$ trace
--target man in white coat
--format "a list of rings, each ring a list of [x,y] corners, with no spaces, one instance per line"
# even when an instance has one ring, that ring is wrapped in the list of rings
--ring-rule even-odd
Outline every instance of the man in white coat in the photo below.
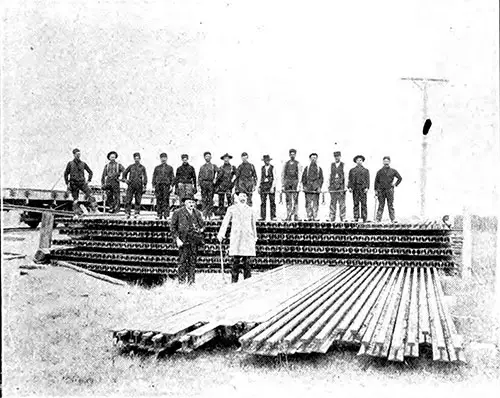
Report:
[[[242,192],[237,194],[237,200],[235,204],[229,207],[221,225],[217,238],[222,243],[229,225],[231,222],[230,243],[229,253],[233,258],[233,263],[231,271],[232,278],[232,282],[237,283],[240,269],[243,268],[243,273],[244,279],[251,277],[251,269],[248,257],[252,257],[256,255],[256,243],[257,239],[256,218],[251,207],[247,205],[247,195]]]

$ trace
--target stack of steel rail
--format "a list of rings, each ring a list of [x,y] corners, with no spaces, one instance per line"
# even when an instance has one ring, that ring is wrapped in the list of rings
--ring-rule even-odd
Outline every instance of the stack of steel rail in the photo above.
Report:
[[[453,231],[436,224],[397,224],[310,222],[259,222],[257,226],[258,232],[257,255],[253,260],[253,269],[265,270],[288,264],[316,265],[409,267],[414,266],[429,266],[453,270],[458,251],[453,245]],[[53,251],[54,258],[74,262],[81,266],[97,271],[142,274],[170,274],[176,272],[178,251],[173,243],[168,222],[149,220],[127,220],[123,218],[90,217],[70,222],[60,233],[69,235],[70,239],[53,241],[54,245],[63,245]],[[208,272],[220,270],[220,246],[216,238],[221,221],[209,221],[206,228],[206,244],[199,257],[199,270]],[[225,254],[229,245],[224,243],[222,249]]]
[[[176,313],[115,329],[113,333],[114,343],[123,349],[129,350],[140,349],[158,353],[168,351],[196,349],[214,338],[239,338],[243,351],[254,354],[267,355],[306,353],[326,353],[332,345],[346,343],[360,346],[359,354],[386,358],[391,361],[401,361],[406,357],[420,357],[422,345],[432,346],[432,359],[445,362],[464,361],[461,342],[445,304],[437,270],[431,267],[420,268],[350,267],[284,266],[224,289],[218,297]]]

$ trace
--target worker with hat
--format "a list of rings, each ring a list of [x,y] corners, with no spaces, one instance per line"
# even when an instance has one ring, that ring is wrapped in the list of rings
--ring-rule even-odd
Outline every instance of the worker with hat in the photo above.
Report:
[[[248,152],[243,152],[241,156],[242,162],[238,167],[236,171],[235,188],[236,191],[246,193],[247,197],[247,203],[251,208],[252,204],[252,196],[256,186],[258,178],[254,165],[248,161]]]
[[[309,157],[310,159],[310,163],[304,170],[302,177],[302,185],[305,193],[307,217],[309,221],[318,221],[319,199],[324,180],[322,168],[317,165],[318,153],[311,153]]]
[[[195,283],[195,273],[197,262],[198,250],[203,244],[203,237],[205,224],[201,212],[196,209],[196,199],[191,195],[186,194],[182,198],[183,206],[174,211],[171,221],[171,231],[174,242],[179,250],[178,277],[179,283],[186,283],[191,284]]]
[[[118,155],[116,151],[112,151],[108,153],[107,158],[109,161],[104,167],[101,179],[102,188],[105,192],[109,208],[111,213],[117,213],[120,209],[120,177],[124,171],[124,167],[116,161]]]
[[[256,225],[256,218],[252,209],[248,206],[246,193],[236,191],[236,203],[229,207],[217,235],[217,239],[222,243],[225,237],[229,224],[231,224],[230,238],[229,255],[233,257],[233,262],[231,271],[232,283],[238,282],[240,269],[243,268],[243,277],[246,279],[251,277],[251,271],[250,258],[256,255],[257,230]]]
[[[401,184],[402,178],[398,171],[390,167],[391,159],[389,156],[383,156],[383,167],[377,172],[374,186],[375,194],[379,204],[376,216],[376,221],[381,222],[386,200],[388,207],[389,215],[391,222],[395,222],[394,197],[394,188]]]
[[[172,167],[167,164],[168,156],[166,153],[160,153],[160,165],[155,167],[152,179],[152,184],[157,201],[156,206],[158,219],[167,219],[170,214],[170,200],[171,188],[174,182],[174,172]]]
[[[123,173],[122,180],[127,184],[127,188],[125,200],[125,211],[128,219],[131,215],[132,200],[135,199],[135,212],[134,217],[137,218],[140,213],[140,207],[143,193],[145,192],[147,184],[147,179],[146,168],[141,163],[141,157],[140,153],[133,153],[134,163],[128,166]]]
[[[282,190],[285,194],[287,213],[286,220],[289,221],[293,220],[298,222],[298,203],[299,183],[301,179],[302,171],[302,166],[296,159],[297,150],[293,149],[289,149],[289,155],[290,159],[284,164],[281,177],[282,181]]]
[[[95,212],[97,208],[96,201],[92,194],[88,184],[92,179],[93,173],[89,166],[81,160],[81,154],[80,149],[76,148],[72,151],[74,159],[68,162],[64,174],[64,180],[68,190],[70,191],[73,198],[73,210],[77,216],[79,212],[78,205],[79,193],[81,190],[84,194],[86,199],[89,203],[91,211]],[[88,174],[88,179],[85,178],[85,170]]]
[[[224,216],[226,213],[228,207],[232,205],[232,192],[236,175],[237,168],[229,163],[232,158],[231,154],[225,153],[221,158],[223,161],[223,163],[218,169],[215,186],[215,191],[218,196],[218,212],[219,216]]]
[[[181,155],[182,164],[177,168],[175,177],[174,182],[175,192],[181,202],[185,195],[192,196],[197,193],[196,184],[196,173],[194,167],[189,164],[189,157],[186,153]]]
[[[370,182],[369,171],[362,165],[366,158],[362,155],[358,155],[353,158],[353,160],[356,164],[356,166],[350,170],[348,184],[349,191],[353,194],[353,212],[354,220],[358,222],[360,218],[360,205],[361,207],[361,217],[364,223],[367,221],[367,193],[369,189]]]
[[[206,151],[204,154],[205,164],[201,166],[199,171],[198,178],[201,193],[202,203],[202,213],[206,220],[210,219],[214,215],[213,210],[213,202],[215,191],[215,185],[217,177],[217,167],[211,162],[212,156],[210,152]]]
[[[259,192],[261,200],[261,213],[260,211],[261,220],[265,220],[266,218],[267,197],[269,197],[270,207],[270,211],[271,221],[276,220],[276,203],[275,199],[276,185],[276,179],[274,175],[274,166],[270,164],[271,160],[270,155],[264,155],[262,159],[264,163],[261,170],[261,176],[259,188]]]
[[[330,177],[329,182],[329,189],[331,198],[330,207],[330,221],[335,222],[336,218],[337,202],[340,210],[340,221],[343,222],[346,216],[345,191],[346,191],[345,185],[344,164],[341,160],[341,151],[336,151],[333,153],[335,161],[331,163]]]

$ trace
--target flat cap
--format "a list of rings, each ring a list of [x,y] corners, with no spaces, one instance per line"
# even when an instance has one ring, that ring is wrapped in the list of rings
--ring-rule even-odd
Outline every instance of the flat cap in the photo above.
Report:
[[[297,150],[292,148],[292,149],[289,150],[289,153],[295,153],[296,155],[297,151]]]
[[[160,154],[160,158],[164,158],[163,157],[167,158],[169,156],[167,154],[163,152],[163,153]]]
[[[203,156],[210,155],[211,155],[211,152],[207,151],[205,151],[203,155]]]
[[[187,159],[190,157],[186,154],[182,154],[181,157],[181,159]]]
[[[391,160],[390,156],[385,156],[384,155],[383,160],[387,160],[386,159],[390,161]]]
[[[244,156],[248,156],[248,153],[246,152],[244,152],[240,155],[243,157]]]
[[[77,148],[73,149],[72,153],[74,154],[78,152],[79,152],[81,151]]]
[[[339,151],[334,151],[333,155],[336,156],[341,156],[341,152]]]
[[[141,156],[139,152],[137,152],[133,154],[134,159],[135,157],[139,157],[140,159]]]

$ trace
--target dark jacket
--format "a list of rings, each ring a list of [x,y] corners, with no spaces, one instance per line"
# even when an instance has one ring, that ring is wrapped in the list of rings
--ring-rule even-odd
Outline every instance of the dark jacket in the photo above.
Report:
[[[78,182],[85,182],[85,176],[84,171],[87,171],[88,175],[88,182],[92,180],[93,173],[89,166],[83,161],[74,159],[68,162],[67,166],[64,173],[64,180],[67,185],[69,181]]]
[[[174,181],[174,174],[173,169],[170,165],[166,164],[161,164],[155,167],[152,179],[152,183],[153,187],[155,187],[160,184],[165,185],[171,186]]]
[[[257,174],[254,165],[248,162],[240,164],[236,171],[236,175],[235,186],[245,191],[250,188],[254,188],[257,183]]]
[[[349,174],[348,189],[359,190],[369,189],[370,183],[369,170],[362,166],[358,165],[350,170]]]
[[[198,178],[200,184],[205,183],[203,184],[210,183],[214,184],[217,175],[218,167],[211,163],[205,163],[205,164],[201,166],[199,171]]]
[[[401,183],[402,179],[398,171],[390,167],[384,167],[378,171],[375,180],[375,187],[374,187],[376,191],[383,189],[388,189],[392,188],[392,184],[395,177],[397,180],[395,184],[397,187]]]
[[[344,167],[344,163],[340,162],[338,168],[335,162],[334,161],[331,165],[331,170],[329,188],[330,191],[341,191],[345,190],[345,182]]]
[[[101,179],[101,183],[104,187],[105,184],[114,183],[119,183],[119,179],[123,172],[124,172],[124,168],[120,163],[116,162],[112,163],[111,162],[107,164],[106,164],[103,171]]]
[[[302,183],[304,192],[309,193],[316,192],[320,193],[324,180],[322,168],[316,164],[316,168],[309,166],[305,167],[304,171],[302,175]]]
[[[187,209],[183,206],[175,211],[172,216],[171,225],[171,231],[174,241],[179,238],[186,244],[192,242],[192,236],[193,232],[198,231],[202,231],[205,224],[201,212],[196,209],[194,209],[192,214],[189,213]]]
[[[222,193],[227,192],[229,193],[233,189],[234,183],[233,179],[236,174],[237,169],[234,165],[228,164],[224,164],[218,168],[217,178],[216,183],[216,191]]]
[[[183,164],[177,168],[175,177],[174,181],[174,185],[177,189],[177,187],[179,183],[188,184],[193,184],[196,188],[196,173],[194,167],[188,164]]]
[[[300,165],[298,161],[294,160],[290,160],[285,163],[285,164],[283,168],[282,175],[282,185],[284,185],[288,182],[298,182],[300,174]]]
[[[274,182],[274,167],[273,165],[269,165],[269,167],[268,174],[266,174],[265,166],[266,165],[262,166],[261,173],[260,186],[272,186]]]
[[[147,186],[147,179],[146,168],[141,164],[133,163],[127,167],[123,173],[123,178],[129,185],[138,186]]]

